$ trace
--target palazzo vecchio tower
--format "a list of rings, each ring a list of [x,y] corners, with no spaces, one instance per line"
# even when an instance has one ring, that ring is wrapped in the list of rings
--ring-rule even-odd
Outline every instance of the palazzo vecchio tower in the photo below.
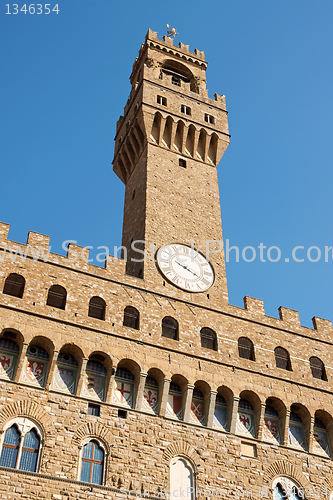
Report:
[[[279,307],[279,320],[265,315],[263,301],[245,296],[243,309],[229,304],[222,239],[220,206],[216,168],[230,142],[224,94],[211,100],[206,89],[206,64],[204,51],[190,52],[189,47],[149,30],[130,75],[131,93],[117,124],[113,170],[125,185],[122,259],[107,258],[104,269],[88,264],[89,250],[70,243],[66,257],[48,252],[49,237],[30,231],[26,245],[8,240],[9,224],[0,223],[0,498],[11,500],[25,499],[70,500],[135,498],[210,499],[217,497],[269,498],[276,500],[319,499],[332,497],[333,399],[332,322],[314,317],[312,329],[301,326],[297,311]]]

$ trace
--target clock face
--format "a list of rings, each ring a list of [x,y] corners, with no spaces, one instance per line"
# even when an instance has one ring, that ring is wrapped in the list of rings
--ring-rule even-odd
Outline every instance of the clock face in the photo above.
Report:
[[[162,274],[173,284],[180,288],[189,292],[203,292],[209,289],[212,285],[214,281],[214,271],[211,265],[203,255],[192,248],[181,244],[173,244],[162,246],[157,253],[157,264]]]

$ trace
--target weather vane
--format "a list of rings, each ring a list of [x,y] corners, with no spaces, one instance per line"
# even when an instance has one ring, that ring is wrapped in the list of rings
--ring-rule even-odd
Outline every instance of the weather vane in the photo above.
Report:
[[[170,25],[169,24],[165,25],[167,26],[167,36],[170,37],[175,38],[175,36],[179,34],[180,33],[178,33],[176,28],[170,28]]]

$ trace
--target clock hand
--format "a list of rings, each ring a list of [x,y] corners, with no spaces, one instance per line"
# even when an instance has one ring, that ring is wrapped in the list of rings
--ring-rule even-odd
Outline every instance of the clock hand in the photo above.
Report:
[[[198,278],[199,277],[196,273],[186,266],[182,264],[177,261],[175,261],[176,263],[186,270],[187,270],[192,273],[192,274]]]

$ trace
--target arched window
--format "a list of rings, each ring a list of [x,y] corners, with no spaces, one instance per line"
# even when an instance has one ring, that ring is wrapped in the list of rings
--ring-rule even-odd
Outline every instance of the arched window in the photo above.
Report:
[[[205,425],[205,407],[204,394],[199,390],[195,388],[194,387],[191,405],[189,421],[196,424]]]
[[[48,352],[44,348],[37,345],[31,344],[28,348],[22,372],[21,377],[22,382],[41,387],[45,387],[48,372],[49,360],[49,356]]]
[[[182,393],[181,389],[179,385],[171,381],[170,385],[167,405],[166,412],[166,417],[173,418],[179,420],[183,420],[182,399]]]
[[[114,391],[112,400],[114,404],[126,406],[130,408],[134,408],[134,398],[135,380],[134,376],[132,372],[126,368],[118,368],[115,375],[116,387]]]
[[[170,317],[164,317],[162,321],[162,336],[171,339],[175,340],[179,340],[179,332],[178,323],[174,318]]]
[[[158,414],[159,392],[158,383],[154,377],[147,376],[145,384],[143,399],[142,406],[142,410],[152,413]]]
[[[0,378],[8,380],[13,380],[15,375],[15,371],[19,352],[19,348],[16,342],[12,339],[7,336],[5,331],[4,336],[0,338]]]
[[[186,498],[189,500],[194,500],[195,496],[194,492],[195,490],[195,476],[193,468],[191,463],[183,457],[176,457],[171,460],[170,467],[170,499],[178,499],[182,497]]]
[[[239,357],[253,361],[255,361],[254,348],[254,346],[251,340],[245,337],[240,337],[238,340],[238,345]]]
[[[274,350],[275,357],[276,363],[276,367],[286,370],[291,371],[291,365],[290,358],[289,354],[287,350],[281,347],[276,347]]]
[[[314,429],[313,452],[323,455],[330,458],[332,457],[326,427],[322,421],[317,417],[315,417]]]
[[[213,428],[224,428],[224,430],[228,431],[228,423],[227,408],[227,404],[225,398],[219,394],[217,394],[216,399],[214,414],[213,424]]]
[[[15,421],[6,431],[3,438],[0,460],[0,466],[5,467],[13,468],[26,471],[37,472],[40,454],[41,442],[42,435],[40,431],[34,423],[26,418],[21,417],[15,419]]]
[[[327,378],[324,363],[317,357],[311,357],[310,360],[310,366],[312,374],[313,377],[319,379],[326,381],[327,381]]]
[[[7,278],[4,285],[3,293],[9,295],[14,296],[20,298],[24,297],[23,296],[25,285],[25,281],[24,277],[18,274],[14,273],[11,273]]]
[[[217,351],[217,342],[216,333],[212,330],[209,328],[202,328],[200,333],[201,337],[201,346],[205,348]]]
[[[82,395],[91,399],[105,401],[106,391],[106,383],[107,371],[104,365],[104,357],[95,353],[94,355],[92,355],[87,364],[85,376],[84,381],[82,388]]]
[[[293,447],[299,448],[303,450],[307,450],[307,447],[304,432],[303,423],[301,418],[293,409],[290,413],[289,427],[288,432],[288,444]]]
[[[77,360],[71,355],[67,353],[59,353],[55,370],[53,377],[52,384],[51,388],[54,390],[72,394],[75,394],[77,382],[77,378],[78,364]]]
[[[265,410],[263,430],[263,440],[271,442],[277,444],[282,444],[280,425],[278,413],[272,405],[266,404]]]
[[[80,480],[84,482],[96,484],[102,484],[103,480],[104,464],[104,451],[103,449],[96,440],[92,440],[83,446],[81,466],[81,471]]]
[[[96,297],[92,297],[89,303],[89,307],[88,316],[91,317],[101,320],[105,320],[106,303],[105,302],[102,298],[95,296]]]
[[[245,436],[252,437],[256,437],[255,424],[255,418],[254,409],[251,403],[245,399],[241,398],[238,405],[237,426],[236,424],[237,429],[237,433]]]
[[[67,293],[65,289],[65,288],[59,285],[54,285],[50,287],[48,294],[47,301],[47,305],[53,307],[65,310]]]
[[[134,329],[139,329],[139,311],[135,308],[131,306],[127,306],[124,311],[124,314],[123,325]]]
[[[274,480],[273,485],[273,500],[297,500],[304,499],[304,489],[298,487],[294,481],[287,477],[279,477]]]

